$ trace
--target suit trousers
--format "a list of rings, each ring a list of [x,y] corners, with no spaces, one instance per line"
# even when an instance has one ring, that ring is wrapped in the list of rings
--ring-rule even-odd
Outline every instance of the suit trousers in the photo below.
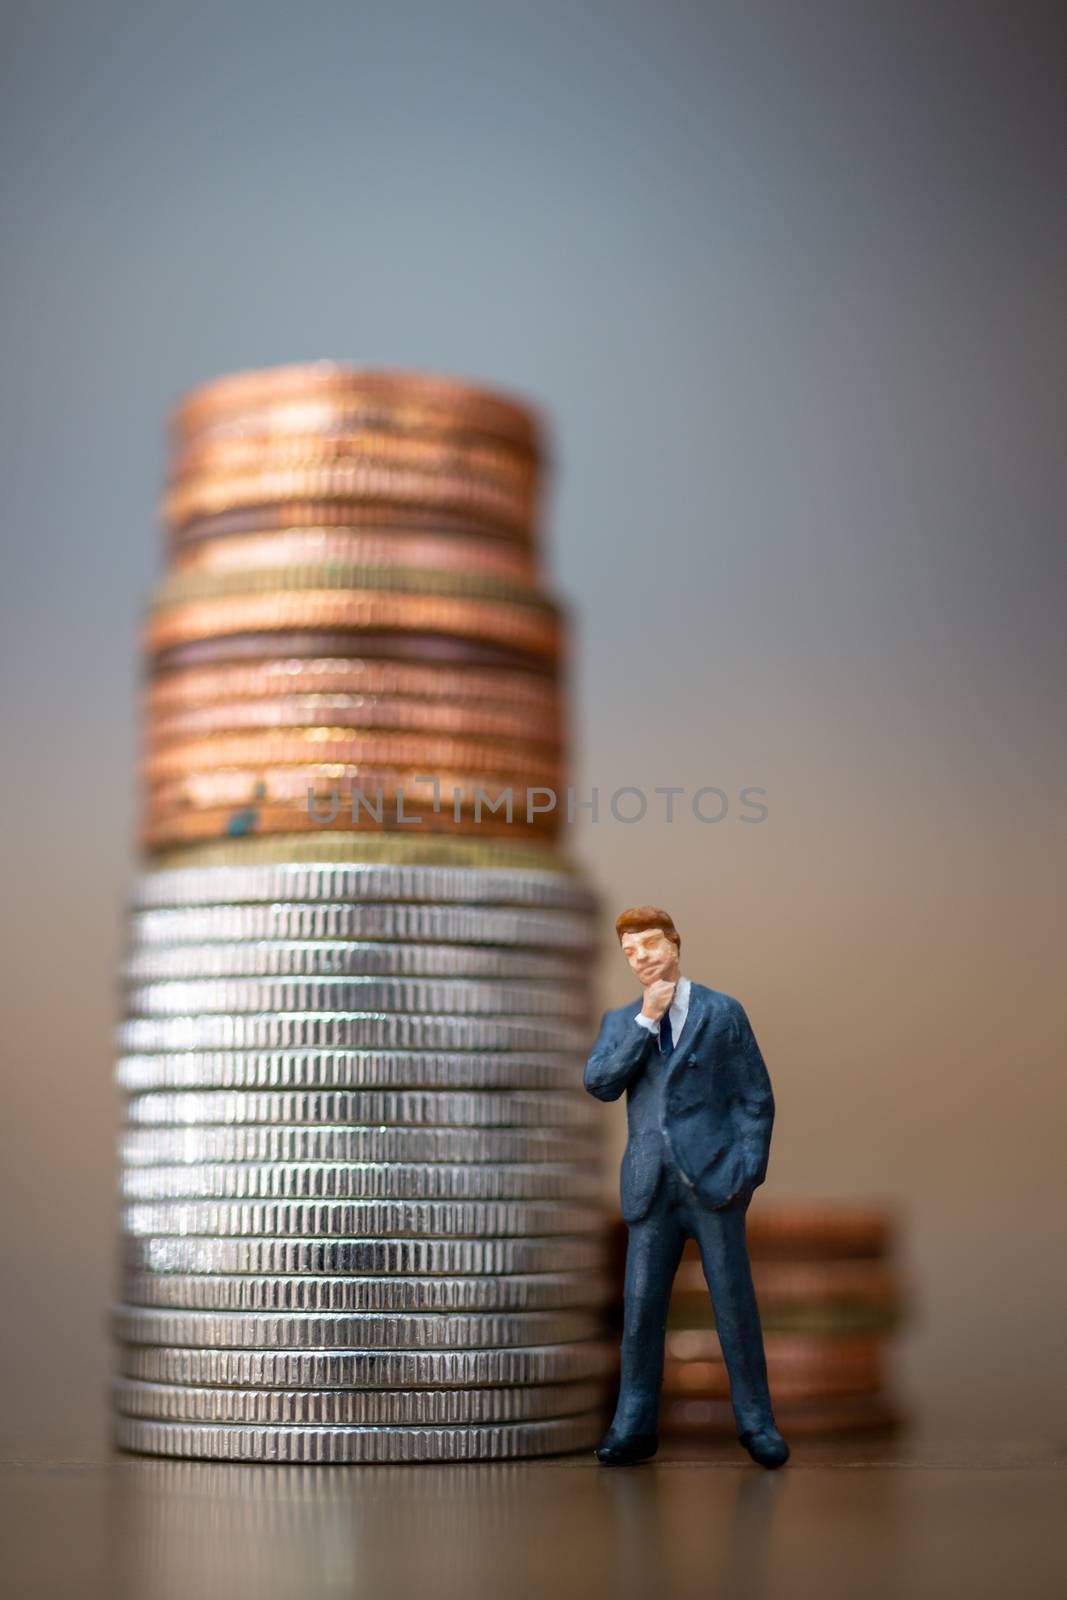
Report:
[[[715,1316],[715,1325],[729,1377],[731,1398],[738,1435],[775,1426],[768,1384],[762,1330],[748,1257],[745,1223],[750,1194],[721,1209],[708,1208],[681,1178],[672,1162],[667,1161],[647,1216],[630,1224],[625,1276],[624,1330],[621,1349],[621,1387],[612,1430],[624,1436],[656,1433],[663,1372],[666,1325],[673,1282],[687,1236],[696,1239]]]

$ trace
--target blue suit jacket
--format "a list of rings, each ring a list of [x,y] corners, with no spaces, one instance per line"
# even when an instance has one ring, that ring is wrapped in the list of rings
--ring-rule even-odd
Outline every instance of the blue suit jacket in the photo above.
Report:
[[[633,1021],[640,1004],[635,1001],[606,1012],[583,1075],[586,1089],[600,1100],[613,1101],[626,1090],[629,1138],[621,1172],[622,1215],[628,1223],[645,1217],[657,1192],[665,1161],[671,1162],[684,1184],[708,1207],[719,1208],[750,1192],[765,1180],[775,1105],[768,1072],[743,1007],[734,998],[692,981],[688,1014],[680,1039],[660,1070],[664,1073],[659,1092],[644,1069],[659,1040]]]

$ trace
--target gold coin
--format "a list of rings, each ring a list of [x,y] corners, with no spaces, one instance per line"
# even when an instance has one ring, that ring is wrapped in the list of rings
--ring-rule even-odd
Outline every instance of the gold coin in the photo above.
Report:
[[[539,675],[554,683],[562,672],[559,658],[530,654],[514,647],[449,633],[430,633],[389,629],[302,629],[283,628],[273,632],[252,631],[195,640],[166,649],[151,662],[150,671],[159,672],[263,661],[279,657],[322,657],[378,659],[384,662],[442,663],[450,669],[486,668],[520,672],[525,676]]]
[[[552,679],[519,670],[367,659],[363,657],[280,657],[209,667],[173,668],[156,674],[145,687],[145,706],[151,715],[213,705],[224,700],[255,699],[306,692],[374,697],[417,697],[432,706],[450,703],[494,705],[526,716],[558,719],[563,712],[559,687]]]
[[[490,641],[542,657],[556,657],[561,647],[559,618],[542,611],[505,602],[374,590],[354,591],[305,590],[298,593],[275,593],[193,602],[159,611],[149,617],[142,643],[151,655],[198,640],[214,640],[222,636],[287,630],[395,630],[414,633],[440,633]]]
[[[775,1404],[781,1401],[808,1400],[825,1397],[874,1393],[882,1387],[882,1380],[848,1371],[827,1370],[822,1376],[810,1377],[776,1373],[768,1367],[768,1377]],[[677,1364],[665,1362],[662,1394],[665,1400],[678,1397],[728,1398],[731,1390],[725,1366],[698,1362]]]
[[[156,751],[141,762],[141,770],[149,783],[159,783],[188,773],[252,766],[317,765],[339,764],[356,771],[371,766],[435,773],[446,767],[471,774],[492,773],[511,782],[557,782],[560,775],[559,763],[541,748],[525,749],[514,741],[483,741],[448,736],[440,733],[366,732],[333,726],[316,725],[302,728],[267,728],[251,733],[224,733],[177,743]]]
[[[843,1203],[802,1202],[775,1206],[771,1203],[754,1205],[745,1218],[749,1249],[755,1255],[781,1255],[791,1257],[874,1257],[884,1255],[890,1246],[895,1228],[895,1213],[886,1206]]]
[[[294,499],[377,501],[459,511],[480,522],[496,524],[512,532],[528,535],[536,519],[536,497],[533,492],[513,491],[458,475],[362,462],[253,470],[241,474],[188,476],[165,491],[160,509],[166,523],[176,528],[192,520],[245,505],[262,505]]]
[[[553,601],[537,587],[488,574],[475,574],[448,569],[410,568],[389,564],[371,567],[329,563],[298,566],[276,566],[220,572],[200,571],[171,573],[158,585],[151,602],[155,610],[196,601],[264,593],[286,592],[362,590],[487,599],[529,607],[551,616],[556,613]]]
[[[180,527],[169,530],[169,546],[178,550],[223,536],[300,528],[331,528],[351,531],[365,529],[382,536],[400,533],[423,534],[432,537],[451,535],[529,550],[533,541],[533,530],[510,531],[441,507],[431,508],[416,506],[290,498],[266,505],[243,505],[193,519]]]
[[[291,864],[353,863],[463,866],[557,872],[579,877],[581,868],[552,843],[529,840],[436,835],[366,833],[338,827],[310,834],[276,832],[190,844],[160,851],[151,860],[154,871],[179,867]]]
[[[273,440],[299,436],[325,437],[353,435],[366,430],[380,431],[399,438],[462,446],[490,444],[536,466],[547,452],[543,437],[535,446],[485,427],[437,404],[381,401],[372,397],[295,396],[263,401],[198,419],[191,427],[173,428],[174,446],[237,439]]]
[[[172,411],[171,426],[177,437],[188,437],[213,425],[267,408],[310,404],[373,407],[379,416],[440,418],[444,426],[488,433],[537,454],[542,442],[543,424],[534,408],[488,387],[423,373],[364,369],[341,363],[317,361],[226,374],[189,391]]]
[[[268,403],[221,415],[189,430],[175,431],[175,447],[242,439],[266,444],[295,437],[323,439],[352,436],[371,429],[397,439],[414,440],[461,449],[488,444],[533,468],[544,467],[547,449],[543,441],[534,448],[465,421],[444,409],[406,404],[387,406],[369,399],[349,401],[309,397]]]
[[[328,727],[434,734],[453,737],[473,737],[511,741],[526,749],[538,745],[557,751],[562,740],[558,716],[536,716],[530,709],[520,710],[472,700],[462,703],[396,697],[336,694],[289,695],[252,700],[225,700],[168,713],[150,713],[145,731],[148,750],[155,751],[176,741],[248,729]]]
[[[354,825],[362,832],[410,837],[416,829],[421,837],[440,834],[533,842],[552,840],[558,831],[544,825],[545,819],[537,817],[532,825],[517,816],[512,823],[490,816],[477,821],[465,814],[458,823],[449,811],[421,811],[405,801],[404,816],[419,816],[418,824],[400,823],[393,809],[383,808],[383,821],[379,824],[363,809],[353,821],[350,805],[340,804],[336,819],[330,822],[312,820],[303,801],[287,805],[258,802],[246,807],[223,806],[148,816],[142,828],[141,841],[149,849],[202,840],[238,839],[249,835],[313,833],[324,837],[334,828],[350,833]]]
[[[204,539],[177,549],[171,570],[178,573],[227,573],[259,568],[325,566],[427,568],[460,572],[474,577],[491,576],[532,587],[537,580],[530,547],[514,542],[474,535],[462,537],[446,533],[426,534],[402,530],[378,531],[318,526],[285,528]]]
[[[815,1374],[830,1372],[880,1373],[887,1345],[882,1337],[868,1335],[833,1337],[805,1335],[767,1331],[763,1340],[768,1372]],[[725,1364],[717,1335],[712,1328],[682,1329],[667,1327],[666,1354],[671,1361],[681,1363],[694,1362],[718,1366],[725,1372]]]
[[[554,783],[535,784],[527,774],[504,771],[471,776],[468,772],[433,769],[430,782],[424,781],[422,768],[399,769],[375,768],[361,764],[305,763],[278,766],[254,765],[204,770],[189,770],[167,781],[156,781],[147,788],[147,801],[154,812],[198,806],[245,806],[262,801],[307,805],[309,789],[323,813],[336,794],[342,809],[350,810],[353,794],[375,804],[380,789],[386,811],[394,807],[398,790],[405,810],[433,806],[436,792],[439,810],[451,814],[457,807],[485,818],[494,816],[498,800],[500,816],[508,814],[507,795],[510,790],[512,815],[526,815],[528,786],[531,791],[531,807],[539,826],[549,827],[556,812],[542,808],[540,789],[556,791]]]
[[[899,1304],[903,1296],[898,1275],[889,1263],[876,1259],[805,1261],[756,1259],[752,1264],[752,1278],[762,1310],[772,1306],[833,1306],[838,1305],[887,1307]],[[699,1260],[687,1257],[680,1266],[674,1285],[675,1296],[688,1295],[707,1303],[707,1290]]]
[[[894,1401],[883,1393],[836,1397],[828,1396],[805,1401],[774,1403],[777,1425],[788,1438],[829,1436],[841,1433],[895,1428],[902,1421],[902,1413]],[[660,1412],[660,1431],[665,1435],[735,1436],[736,1422],[730,1401],[694,1397],[689,1399],[665,1401]]]
[[[203,475],[226,477],[247,472],[363,462],[380,466],[456,474],[519,493],[530,493],[536,484],[537,467],[529,456],[492,445],[413,437],[394,431],[365,429],[349,434],[293,434],[258,437],[201,438],[180,448],[171,462],[171,483]]]

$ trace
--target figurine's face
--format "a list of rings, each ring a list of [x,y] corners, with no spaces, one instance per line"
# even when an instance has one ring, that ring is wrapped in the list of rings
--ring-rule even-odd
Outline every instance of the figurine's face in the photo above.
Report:
[[[628,931],[622,935],[621,947],[633,972],[644,987],[658,980],[677,981],[679,974],[679,953],[676,945],[660,927],[637,931]]]

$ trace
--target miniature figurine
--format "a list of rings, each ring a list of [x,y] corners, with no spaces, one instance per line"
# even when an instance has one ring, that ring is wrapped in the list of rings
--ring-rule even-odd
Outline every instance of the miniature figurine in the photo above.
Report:
[[[627,962],[645,990],[640,1012],[630,1003],[607,1012],[583,1075],[586,1089],[598,1099],[611,1102],[627,1092],[628,1143],[621,1170],[622,1216],[629,1226],[619,1400],[613,1421],[595,1453],[604,1465],[625,1465],[655,1455],[666,1324],[672,1285],[686,1236],[696,1239],[715,1314],[715,1324],[729,1376],[731,1398],[739,1439],[755,1461],[767,1468],[781,1467],[791,1453],[775,1424],[769,1392],[761,1325],[748,1258],[744,1219],[754,1189],[765,1180],[774,1110],[770,1078],[744,1009],[736,999],[681,976],[680,937],[670,916],[659,908],[642,905],[622,912],[615,927]]]

